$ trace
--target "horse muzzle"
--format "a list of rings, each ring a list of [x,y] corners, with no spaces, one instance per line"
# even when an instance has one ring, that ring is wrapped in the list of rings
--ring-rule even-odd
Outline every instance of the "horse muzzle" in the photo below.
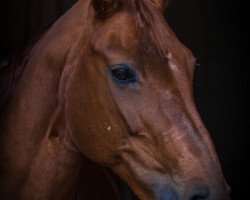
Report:
[[[163,189],[159,191],[154,194],[155,198],[152,199],[159,200],[230,200],[229,194],[228,194],[226,190],[225,193],[221,194],[216,193],[216,192],[209,189],[208,187],[204,186],[196,186],[191,192],[187,194],[181,194],[176,190],[172,188]]]

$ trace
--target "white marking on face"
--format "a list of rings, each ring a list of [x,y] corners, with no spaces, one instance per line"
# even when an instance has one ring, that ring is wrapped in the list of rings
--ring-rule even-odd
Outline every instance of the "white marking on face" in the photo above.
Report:
[[[168,57],[169,61],[169,65],[172,70],[179,72],[179,71],[176,64],[174,62],[172,58],[173,58],[172,53],[169,52],[166,56],[167,59]]]
[[[172,55],[170,52],[164,56],[167,57],[165,58],[172,59]]]
[[[177,70],[177,66],[173,64],[170,62],[170,66],[173,70]]]
[[[109,125],[107,128],[108,133],[109,132],[111,131],[111,127]]]

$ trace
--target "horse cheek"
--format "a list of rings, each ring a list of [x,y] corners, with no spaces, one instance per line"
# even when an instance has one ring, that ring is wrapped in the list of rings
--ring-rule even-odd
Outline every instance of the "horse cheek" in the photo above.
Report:
[[[115,140],[110,132],[109,127],[111,123],[109,118],[105,116],[105,112],[102,104],[96,104],[97,99],[101,99],[102,94],[97,92],[98,88],[93,88],[91,85],[91,79],[84,73],[82,68],[79,68],[71,77],[69,81],[66,89],[65,102],[65,117],[67,125],[68,130],[75,144],[80,150],[87,158],[100,164],[106,165],[110,165],[112,162],[112,154],[114,154],[114,146]],[[105,91],[105,88],[102,88],[101,91]],[[112,126],[112,131],[114,131],[114,126]],[[83,73],[85,75],[83,78]]]

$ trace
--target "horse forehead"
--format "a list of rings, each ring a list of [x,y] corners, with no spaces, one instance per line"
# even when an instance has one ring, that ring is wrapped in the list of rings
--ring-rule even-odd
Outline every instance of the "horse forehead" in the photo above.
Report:
[[[134,17],[124,12],[120,12],[96,28],[94,33],[92,37],[92,44],[95,50],[102,52],[105,51],[111,47],[122,48],[126,49],[133,48],[138,42],[138,30],[136,26],[136,22]]]
[[[160,49],[161,52],[158,51],[159,50],[157,44],[154,42],[154,38],[150,34],[150,28],[140,25],[136,16],[128,12],[120,12],[107,21],[101,27],[94,38],[93,43],[94,47],[97,51],[104,52],[112,47],[122,48],[128,50],[133,50],[133,51],[139,47],[139,51],[143,50],[145,56],[152,55],[152,51],[153,53],[159,59],[161,53],[166,53],[166,57],[172,62],[166,62],[170,65],[174,67],[180,65],[187,65],[192,66],[195,61],[194,57],[191,51],[182,44],[177,38],[167,23],[161,24],[162,28],[160,31],[163,31],[167,34],[163,34],[168,37],[162,38],[162,42],[167,44],[164,49]],[[161,32],[158,33],[161,34]]]

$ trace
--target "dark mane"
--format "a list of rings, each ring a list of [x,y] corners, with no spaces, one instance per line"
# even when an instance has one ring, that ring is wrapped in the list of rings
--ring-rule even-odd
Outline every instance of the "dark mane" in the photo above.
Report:
[[[35,49],[45,34],[48,30],[50,26],[42,28],[38,33],[36,33],[28,43],[22,52],[18,52],[13,55],[15,56],[12,56],[11,62],[8,64],[0,66],[0,113],[4,108],[10,100],[14,89],[20,79],[25,68],[32,53],[33,49]]]
[[[169,37],[164,29],[164,26],[165,20],[163,16],[159,16],[159,12],[161,13],[162,11],[157,4],[157,1],[147,0],[131,0],[132,5],[134,6],[138,14],[137,17],[138,24],[142,27],[147,29],[153,42],[154,42],[157,49],[162,58],[164,59],[168,58],[167,45],[166,39]],[[169,1],[166,1],[167,5]]]

